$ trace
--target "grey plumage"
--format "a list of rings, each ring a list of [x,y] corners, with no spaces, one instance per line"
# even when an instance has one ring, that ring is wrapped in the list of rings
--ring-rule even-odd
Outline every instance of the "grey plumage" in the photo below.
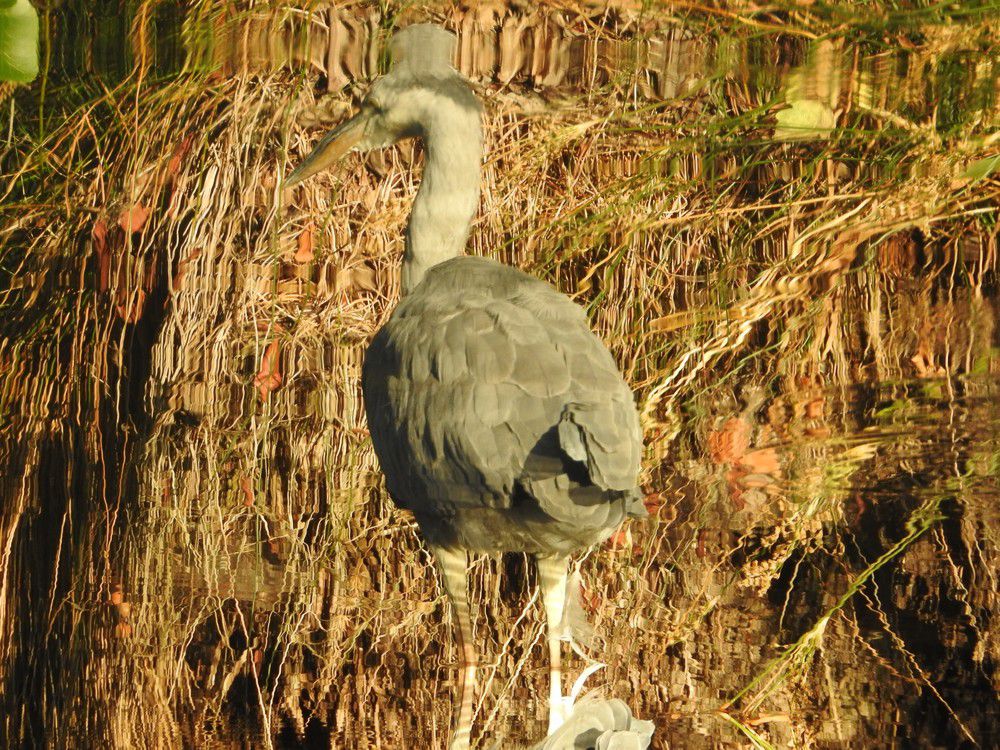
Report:
[[[477,660],[467,598],[467,552],[523,551],[535,556],[547,619],[550,660],[550,733],[558,728],[567,714],[561,688],[560,645],[566,599],[568,554],[606,539],[627,515],[645,515],[637,484],[642,439],[633,398],[606,347],[591,331],[583,310],[551,286],[516,269],[483,258],[461,257],[478,201],[482,147],[481,108],[469,86],[450,65],[451,34],[432,27],[416,26],[397,33],[391,48],[397,63],[391,72],[374,83],[359,112],[328,135],[285,181],[293,186],[350,151],[384,147],[406,137],[422,137],[426,154],[421,186],[409,217],[402,267],[403,299],[371,343],[363,367],[363,390],[371,437],[391,495],[399,506],[412,511],[431,550],[456,614],[463,666],[451,750],[469,748]]]
[[[365,403],[372,439],[392,497],[402,507],[413,511],[429,544],[486,552],[512,550],[539,553],[567,553],[605,539],[628,513],[642,514],[636,484],[640,447],[639,426],[631,395],[607,350],[589,328],[583,310],[548,285],[517,270],[483,258],[459,257],[433,266],[416,289],[403,300],[369,347],[362,374]]]

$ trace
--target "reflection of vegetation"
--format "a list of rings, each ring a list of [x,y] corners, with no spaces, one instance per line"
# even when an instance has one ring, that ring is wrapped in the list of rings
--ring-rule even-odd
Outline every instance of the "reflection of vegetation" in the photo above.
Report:
[[[775,138],[791,139],[825,137],[831,134],[836,122],[836,110],[839,104],[840,94],[842,52],[827,39],[815,44],[809,51],[806,64],[789,73],[784,86],[783,97],[788,107],[776,113],[777,126],[775,130]]]
[[[887,550],[851,580],[845,592],[837,599],[836,603],[817,620],[812,627],[778,657],[767,664],[748,685],[739,691],[723,707],[723,711],[737,703],[744,704],[740,707],[748,713],[758,710],[794,670],[803,671],[809,668],[817,650],[822,648],[823,636],[832,616],[844,607],[868,582],[873,575],[906,550],[917,538],[928,530],[940,517],[937,511],[938,501],[929,501],[920,506],[906,522],[906,535]]]
[[[738,13],[698,7],[685,20],[583,12],[571,23],[496,7],[462,16],[463,67],[487,84],[488,159],[483,211],[471,251],[499,256],[576,294],[639,388],[648,434],[651,521],[625,530],[589,559],[586,601],[605,644],[606,682],[686,748],[748,739],[760,747],[842,742],[877,746],[890,719],[867,713],[880,699],[916,712],[950,706],[934,730],[960,741],[966,730],[985,744],[995,705],[962,703],[985,659],[1000,659],[993,618],[997,444],[995,399],[997,282],[995,69],[997,34],[973,6],[927,5],[905,12],[873,3],[847,11],[821,4]],[[47,136],[38,138],[29,92],[15,92],[12,146],[2,154],[5,217],[0,233],[0,416],[7,478],[0,520],[0,662],[7,742],[70,746],[83,730],[101,746],[201,746],[223,741],[295,745],[299,733],[401,746],[448,722],[435,665],[449,660],[436,591],[408,519],[383,502],[356,389],[361,351],[394,291],[411,148],[344,168],[288,196],[275,189],[286,163],[350,105],[339,94],[315,101],[314,81],[282,70],[287,61],[321,68],[331,90],[378,67],[378,50],[365,42],[388,18],[354,12],[230,11],[206,0],[184,17],[170,5],[138,3],[122,29],[72,10],[102,32],[54,55]],[[496,582],[513,560],[482,562],[473,592],[485,614],[477,629],[493,658],[480,708],[490,734],[509,744],[528,739],[520,672],[536,681],[534,655],[507,647],[540,634],[538,615]],[[825,70],[823,138],[786,139],[788,92],[812,96]],[[955,642],[908,640],[928,611]],[[702,721],[720,707],[710,696],[730,696],[723,723]],[[920,591],[931,588],[964,616],[953,616]],[[936,687],[934,666],[957,677]],[[935,118],[936,101],[948,102],[947,122]],[[101,76],[74,78],[89,63]],[[406,7],[397,21],[424,16]]]

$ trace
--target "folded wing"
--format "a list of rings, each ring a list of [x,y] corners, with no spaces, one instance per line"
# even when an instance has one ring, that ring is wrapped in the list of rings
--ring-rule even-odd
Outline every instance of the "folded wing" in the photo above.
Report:
[[[463,505],[505,507],[529,497],[550,517],[583,525],[603,524],[610,499],[634,492],[640,457],[639,425],[632,397],[603,343],[590,331],[583,310],[549,286],[514,269],[477,258],[459,258],[433,269],[414,293],[405,299],[371,344],[365,361],[363,385],[371,435],[390,490],[397,503],[416,512],[448,515],[451,508]]]

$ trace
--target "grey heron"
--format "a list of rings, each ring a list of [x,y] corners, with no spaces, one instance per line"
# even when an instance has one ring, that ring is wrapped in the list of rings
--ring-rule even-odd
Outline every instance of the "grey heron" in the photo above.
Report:
[[[646,515],[637,486],[642,441],[634,399],[607,348],[591,330],[584,310],[550,285],[519,270],[485,258],[463,255],[478,204],[482,154],[482,110],[473,90],[450,63],[455,36],[433,25],[416,25],[398,32],[391,44],[392,69],[372,85],[358,112],[329,133],[289,176],[285,186],[294,186],[350,152],[381,148],[411,137],[422,138],[426,152],[422,180],[408,220],[402,266],[402,299],[367,349],[362,376],[365,406],[373,445],[394,503],[412,512],[431,552],[456,615],[462,666],[450,748],[469,748],[478,655],[473,642],[467,587],[468,553],[524,552],[534,556],[546,618],[550,668],[549,733],[565,720],[560,653],[570,554],[605,540],[626,517]]]

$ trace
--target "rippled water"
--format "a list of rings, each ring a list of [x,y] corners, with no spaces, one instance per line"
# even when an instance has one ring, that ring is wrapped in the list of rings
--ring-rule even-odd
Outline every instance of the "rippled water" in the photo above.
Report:
[[[657,726],[653,747],[992,747],[1000,743],[997,601],[1000,441],[997,228],[998,24],[978,10],[799,8],[739,13],[709,8],[654,12],[487,7],[468,10],[271,9],[204,3],[65,4],[38,14],[38,77],[0,87],[4,117],[0,451],[6,468],[0,517],[1,744],[12,747],[445,747],[456,658],[446,606],[411,518],[389,504],[369,446],[358,389],[360,352],[397,297],[401,230],[416,183],[419,147],[353,160],[292,196],[274,186],[385,64],[383,48],[392,27],[430,18],[458,32],[457,66],[474,81],[487,108],[483,206],[469,248],[526,269],[576,297],[636,388],[647,445],[643,477],[650,519],[632,523],[581,562],[602,670],[587,678],[585,693],[619,698]],[[477,561],[472,591],[485,666],[475,734],[482,747],[524,747],[544,736],[548,687],[539,609],[521,557]]]

